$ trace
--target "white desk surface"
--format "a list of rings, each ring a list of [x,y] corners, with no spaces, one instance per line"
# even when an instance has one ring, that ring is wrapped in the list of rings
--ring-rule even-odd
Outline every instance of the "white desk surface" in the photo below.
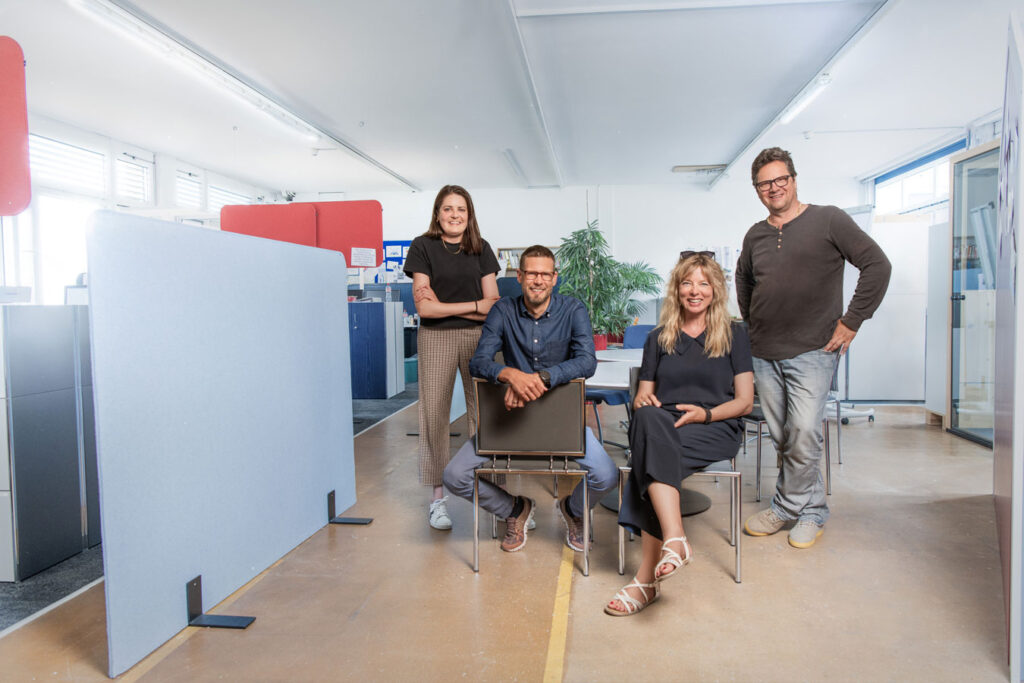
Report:
[[[600,350],[595,352],[596,358],[600,361],[629,361],[638,367],[642,360],[643,348],[634,348],[626,349],[618,348],[614,349]]]
[[[591,388],[614,389],[629,389],[629,371],[631,367],[635,367],[639,364],[627,361],[598,362],[595,374],[586,380],[586,387]]]

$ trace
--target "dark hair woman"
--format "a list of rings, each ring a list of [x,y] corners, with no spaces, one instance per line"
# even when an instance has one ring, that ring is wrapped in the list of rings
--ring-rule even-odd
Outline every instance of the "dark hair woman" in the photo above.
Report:
[[[404,267],[405,273],[413,279],[414,300],[420,319],[418,339],[419,405],[419,475],[421,484],[433,487],[428,516],[429,524],[436,529],[451,529],[451,523],[442,486],[442,473],[450,459],[449,418],[456,369],[460,371],[466,400],[470,436],[476,433],[475,414],[469,363],[480,336],[482,324],[493,303],[499,299],[496,278],[499,266],[491,247],[481,238],[471,197],[465,189],[456,185],[445,185],[437,194],[427,232],[413,240]]]
[[[619,524],[642,536],[642,561],[632,582],[618,592],[604,610],[615,617],[636,614],[660,596],[659,584],[689,562],[693,553],[683,530],[679,488],[682,480],[711,463],[734,457],[742,437],[739,417],[751,411],[754,393],[751,351],[745,328],[728,319],[726,277],[716,262],[708,254],[696,253],[681,259],[671,273],[658,327],[649,333],[644,349],[629,436],[633,467],[623,491]]]

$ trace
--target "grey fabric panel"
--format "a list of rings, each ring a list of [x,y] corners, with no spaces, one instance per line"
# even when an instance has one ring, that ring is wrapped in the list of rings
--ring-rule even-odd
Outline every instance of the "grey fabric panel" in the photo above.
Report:
[[[504,405],[505,385],[496,385],[476,378],[475,384],[479,414],[477,449],[480,455],[507,454],[520,457],[532,454],[543,454],[544,458],[549,453],[583,455],[585,447],[584,430],[584,383],[580,379],[556,387],[522,409],[506,410]]]
[[[14,477],[18,564],[18,579],[24,579],[82,551],[82,539],[75,389],[66,389],[10,399],[11,413],[12,467]]]
[[[8,379],[11,396],[21,396],[71,388],[75,387],[74,355],[72,346],[69,342],[73,337],[73,315],[71,307],[61,306],[4,306],[5,331],[5,342],[8,361]]]

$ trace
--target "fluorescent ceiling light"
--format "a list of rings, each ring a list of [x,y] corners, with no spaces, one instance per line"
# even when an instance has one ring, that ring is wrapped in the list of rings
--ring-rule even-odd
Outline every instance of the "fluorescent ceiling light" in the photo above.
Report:
[[[813,101],[826,87],[831,81],[831,76],[827,73],[822,73],[810,84],[806,88],[795,100],[793,100],[780,117],[779,123],[784,125],[789,123]]]
[[[674,173],[685,173],[699,175],[711,175],[720,173],[726,168],[727,164],[709,164],[707,165],[677,165],[672,167],[671,171]]]
[[[200,54],[184,43],[110,0],[71,0],[73,4],[137,41],[171,63],[185,67],[192,73],[201,77],[221,91],[227,91],[239,97],[248,104],[294,132],[299,132],[304,140],[311,143],[320,141],[325,136],[314,126],[275,102],[237,77]]]

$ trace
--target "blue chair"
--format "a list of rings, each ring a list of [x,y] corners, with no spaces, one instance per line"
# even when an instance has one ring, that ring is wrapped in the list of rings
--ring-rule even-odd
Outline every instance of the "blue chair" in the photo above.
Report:
[[[655,325],[632,325],[625,329],[623,337],[623,348],[627,349],[636,348],[642,348],[650,331],[654,329]]]

